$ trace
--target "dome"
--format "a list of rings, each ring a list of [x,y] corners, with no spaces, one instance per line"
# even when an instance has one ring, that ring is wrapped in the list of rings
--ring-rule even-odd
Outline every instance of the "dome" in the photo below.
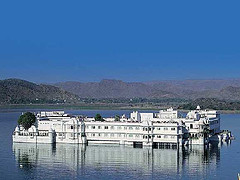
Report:
[[[191,111],[192,112],[188,112],[186,117],[189,119],[193,119],[195,114],[195,113]]]
[[[15,131],[15,132],[19,132],[20,130],[19,126],[16,126]]]
[[[35,126],[33,124],[28,130],[28,132],[36,132],[37,131]]]

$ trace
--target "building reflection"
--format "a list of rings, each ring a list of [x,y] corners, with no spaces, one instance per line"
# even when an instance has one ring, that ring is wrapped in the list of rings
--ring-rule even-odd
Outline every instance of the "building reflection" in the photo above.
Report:
[[[187,171],[189,172],[203,171],[211,166],[211,170],[215,169],[220,161],[220,149],[223,144],[211,144],[207,147],[199,146],[189,146],[188,148],[172,149],[141,149],[123,146],[94,145],[84,146],[86,145],[66,144],[39,144],[13,143],[13,151],[15,155],[15,158],[19,167],[25,170],[33,170],[37,167],[52,168],[52,166],[60,167],[63,169],[67,169],[76,172],[77,174],[91,169],[100,169],[109,170],[109,169],[121,171],[128,169],[133,172],[136,171],[146,174],[152,174],[153,172],[168,173],[168,174],[175,173],[180,175]]]

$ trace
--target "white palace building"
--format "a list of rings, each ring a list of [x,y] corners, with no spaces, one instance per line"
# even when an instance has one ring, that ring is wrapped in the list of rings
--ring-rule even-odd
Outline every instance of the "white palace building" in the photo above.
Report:
[[[198,144],[204,145],[205,144],[212,140],[218,141],[222,139],[220,128],[220,115],[217,111],[203,110],[198,106],[196,110],[191,111],[184,117],[177,111],[172,108],[165,110],[161,110],[157,113],[141,113],[137,111],[131,112],[129,119],[124,115],[117,120],[114,118],[104,118],[104,121],[97,121],[93,118],[80,116],[74,116],[66,114],[62,111],[42,112],[36,114],[37,121],[31,128],[26,131],[23,127],[18,125],[13,132],[13,142],[51,143],[97,144],[114,144],[127,145],[135,147],[152,147],[156,148],[165,147],[179,147],[183,145]]]

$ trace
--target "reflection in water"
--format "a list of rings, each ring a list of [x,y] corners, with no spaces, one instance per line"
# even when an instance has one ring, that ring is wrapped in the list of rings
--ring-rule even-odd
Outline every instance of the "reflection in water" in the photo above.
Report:
[[[86,175],[89,171],[100,172],[128,173],[140,175],[154,176],[160,173],[162,177],[174,174],[179,177],[186,176],[194,177],[200,175],[204,177],[207,173],[207,171],[214,171],[220,161],[220,144],[210,144],[208,148],[205,148],[201,146],[190,146],[189,148],[177,149],[140,149],[122,146],[92,145],[91,146],[64,144],[58,144],[54,145],[48,144],[39,144],[13,143],[13,150],[19,167],[25,170],[33,171],[39,167],[55,169],[60,168],[62,173],[74,173],[77,178],[80,175]]]

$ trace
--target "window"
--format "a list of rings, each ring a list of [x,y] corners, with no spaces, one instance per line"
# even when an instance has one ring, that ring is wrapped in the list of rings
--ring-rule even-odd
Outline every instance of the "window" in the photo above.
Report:
[[[171,130],[175,130],[175,128],[171,128]]]
[[[118,126],[117,129],[122,129],[122,127],[120,126]]]
[[[129,137],[133,137],[133,134],[129,134]]]
[[[111,137],[114,137],[114,135],[115,134],[111,133]]]
[[[101,129],[101,126],[98,126],[98,129]]]
[[[106,137],[108,137],[108,134],[106,133],[103,135]]]
[[[133,127],[129,127],[129,130],[133,130]]]
[[[95,126],[92,126],[92,129],[95,129]]]
[[[71,125],[70,129],[73,129],[73,126]]]
[[[190,129],[193,129],[193,124],[190,124]]]
[[[136,130],[139,130],[141,128],[137,127],[136,126]]]
[[[114,126],[111,126],[111,129],[114,129]]]
[[[160,134],[159,136],[158,134],[157,138],[161,138]]]
[[[164,127],[164,130],[168,130],[168,128],[166,127]]]
[[[171,136],[172,139],[176,138],[174,137],[176,136]]]
[[[95,133],[93,133],[92,136],[95,137]]]
[[[157,127],[157,130],[161,130],[160,126],[158,129]]]
[[[104,129],[108,129],[108,126],[105,126]]]

